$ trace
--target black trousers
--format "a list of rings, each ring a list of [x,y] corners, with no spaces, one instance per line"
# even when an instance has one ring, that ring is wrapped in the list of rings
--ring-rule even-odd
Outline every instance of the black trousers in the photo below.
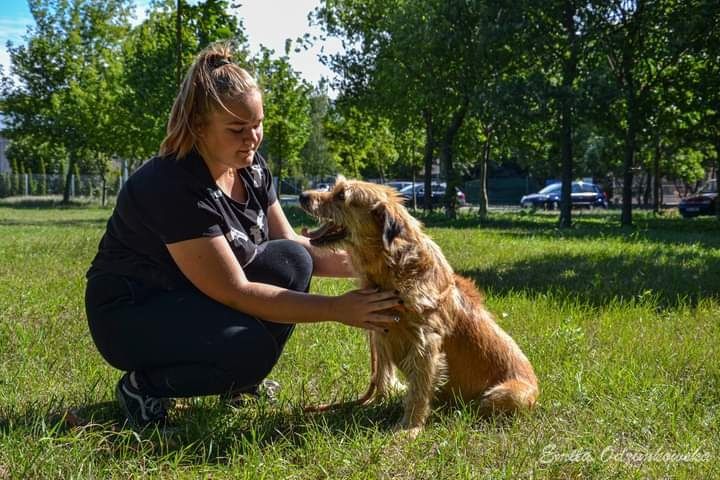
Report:
[[[249,387],[258,383],[267,376],[278,360],[285,344],[295,325],[265,321],[235,310],[213,300],[194,288],[170,291],[147,288],[136,280],[112,274],[100,274],[89,279],[86,290],[86,309],[90,331],[98,350],[110,365],[123,371],[135,371],[147,394],[158,397],[185,397],[226,393],[233,389]],[[313,268],[312,259],[304,247],[290,240],[274,240],[265,243],[253,262],[244,269],[248,280],[270,284],[298,291],[308,291]]]

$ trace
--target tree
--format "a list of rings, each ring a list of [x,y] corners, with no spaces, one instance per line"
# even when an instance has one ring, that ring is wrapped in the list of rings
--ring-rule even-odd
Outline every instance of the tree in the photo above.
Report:
[[[322,83],[319,88],[315,89],[311,94],[309,99],[310,105],[310,133],[307,141],[303,147],[300,155],[302,159],[302,169],[306,176],[311,176],[317,179],[321,179],[336,173],[338,168],[333,159],[331,154],[326,132],[325,121],[331,106],[325,87]]]
[[[278,194],[282,193],[282,178],[294,170],[299,170],[300,154],[310,135],[310,106],[309,97],[311,88],[290,65],[288,57],[291,41],[287,39],[284,56],[272,59],[273,51],[263,48],[257,67],[257,74],[264,96],[264,107],[265,111],[263,148],[267,154],[268,159],[275,169],[274,175],[278,183]]]
[[[632,224],[632,197],[633,177],[638,149],[639,137],[647,125],[653,89],[665,79],[677,72],[673,67],[691,54],[691,46],[704,36],[709,35],[710,22],[697,22],[697,14],[706,10],[703,0],[682,1],[674,0],[634,0],[612,1],[608,0],[594,5],[592,19],[601,36],[598,47],[606,58],[613,76],[618,93],[618,100],[624,139],[623,172],[623,194],[621,224],[627,226]]]
[[[45,139],[56,148],[62,147],[68,154],[63,202],[69,201],[70,181],[81,151],[112,153],[113,145],[106,137],[112,123],[112,107],[118,95],[121,66],[118,60],[119,46],[118,39],[123,38],[128,29],[129,4],[127,0],[77,0],[66,2],[55,2],[48,0],[30,0],[29,7],[36,24],[28,28],[27,45],[10,46],[11,72],[19,81],[4,78],[3,97],[11,136],[22,136]]]
[[[394,138],[391,131],[389,120],[362,110],[352,102],[346,102],[343,98],[339,98],[329,113],[325,128],[330,146],[330,152],[341,173],[352,177],[359,178],[365,175],[384,178],[387,163],[395,160],[398,156],[394,146]]]
[[[411,2],[402,0],[356,2],[349,0],[325,0],[315,15],[327,34],[343,38],[347,48],[345,53],[330,58],[331,67],[343,77],[339,86],[347,100],[375,111],[390,119],[398,130],[409,123],[423,123],[425,131],[424,163],[426,191],[430,191],[432,161],[438,152],[447,177],[446,213],[451,217],[455,215],[455,201],[454,188],[458,182],[453,165],[454,142],[469,110],[475,89],[479,87],[477,72],[481,66],[477,60],[478,42],[482,41],[479,18],[483,13],[483,4],[478,2],[425,0]],[[425,208],[430,208],[430,197],[426,195]]]

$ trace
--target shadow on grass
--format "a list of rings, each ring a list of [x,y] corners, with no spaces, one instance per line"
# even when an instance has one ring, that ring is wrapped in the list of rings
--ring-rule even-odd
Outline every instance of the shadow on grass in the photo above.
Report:
[[[618,212],[578,212],[573,218],[573,227],[568,229],[559,229],[557,225],[557,216],[552,214],[525,212],[501,213],[492,212],[487,219],[481,220],[476,214],[462,213],[455,219],[449,219],[440,211],[426,212],[416,210],[413,214],[428,228],[469,229],[497,231],[506,231],[509,235],[548,238],[596,239],[604,237],[611,238],[623,238],[631,241],[638,240],[645,240],[663,243],[692,244],[697,243],[710,248],[720,248],[720,221],[713,217],[703,217],[691,219],[685,219],[675,216],[654,216],[648,212],[636,212],[633,227],[620,227]],[[294,227],[317,225],[317,221],[298,207],[290,206],[285,208],[286,215]]]
[[[69,210],[85,209],[90,207],[95,208],[102,208],[99,201],[91,200],[71,200],[67,203],[62,203],[62,197],[52,196],[46,196],[42,197],[15,197],[0,199],[0,207],[16,209],[46,209]],[[111,208],[112,205],[104,208]]]
[[[625,255],[621,252],[614,253],[604,252],[587,255],[548,252],[536,257],[523,260],[502,268],[479,268],[457,272],[475,280],[480,287],[496,294],[523,291],[533,295],[548,293],[560,297],[575,298],[588,305],[601,306],[613,301],[652,300],[661,307],[675,307],[681,305],[696,305],[701,299],[709,297],[720,298],[720,257],[694,252],[679,252],[657,246],[641,254]]]
[[[24,227],[72,227],[95,226],[102,227],[107,223],[107,219],[91,219],[45,220],[26,220],[4,219],[0,219],[0,227],[4,226],[13,227],[21,226]]]
[[[319,436],[327,437],[330,444],[340,444],[354,438],[361,439],[372,432],[390,436],[402,415],[401,399],[361,407],[354,406],[323,413],[304,413],[299,408],[279,407],[262,404],[237,409],[202,400],[172,414],[170,425],[164,428],[150,428],[137,432],[126,425],[116,402],[103,402],[72,408],[56,408],[49,415],[47,407],[36,405],[23,412],[5,412],[0,419],[0,434],[11,436],[17,430],[23,436],[45,441],[67,442],[68,438],[76,438],[75,443],[85,441],[90,449],[99,443],[103,445],[102,451],[93,450],[93,455],[117,459],[142,456],[157,459],[172,458],[182,464],[226,464],[228,459],[240,455],[251,455],[259,450],[280,445],[301,449]],[[500,425],[509,422],[510,418],[490,418],[470,410],[474,424],[489,423]],[[443,420],[434,412],[428,426]],[[442,411],[449,412],[445,405]]]
[[[266,448],[279,443],[288,444],[296,448],[302,448],[311,436],[308,432],[344,438],[362,435],[369,429],[389,433],[401,414],[400,402],[350,408],[318,414],[307,414],[298,409],[260,404],[237,409],[200,399],[196,403],[192,399],[187,407],[174,409],[169,424],[163,428],[151,427],[136,432],[126,424],[117,403],[110,401],[72,407],[53,405],[32,404],[25,411],[0,410],[0,435],[9,436],[16,435],[49,441],[54,438],[61,443],[74,436],[79,442],[85,437],[89,445],[94,445],[101,436],[104,450],[95,454],[117,458],[141,455],[158,459],[180,453],[184,464],[226,463],[233,453],[245,454],[253,450]]]

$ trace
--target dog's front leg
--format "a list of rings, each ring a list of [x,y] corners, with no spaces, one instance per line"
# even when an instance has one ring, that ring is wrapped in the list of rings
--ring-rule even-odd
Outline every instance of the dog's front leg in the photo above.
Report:
[[[408,353],[401,367],[408,380],[408,390],[405,398],[404,415],[399,425],[400,429],[407,430],[409,435],[413,438],[420,432],[429,415],[434,392],[440,381],[445,368],[445,361],[441,349],[442,338],[438,334],[421,330],[418,335],[418,342]]]
[[[379,333],[371,332],[370,340],[373,344],[377,358],[376,386],[377,384],[376,396],[381,399],[390,397],[392,394],[404,391],[404,385],[397,379],[390,346],[387,341]]]

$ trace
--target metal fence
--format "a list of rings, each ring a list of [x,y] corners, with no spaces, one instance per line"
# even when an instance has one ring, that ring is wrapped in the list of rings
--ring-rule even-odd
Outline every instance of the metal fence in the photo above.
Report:
[[[0,198],[15,196],[29,196],[60,195],[64,194],[66,177],[59,174],[44,175],[40,174],[23,174],[1,173],[0,178]],[[116,176],[111,178],[104,178],[99,175],[71,175],[70,186],[70,197],[79,197],[102,198],[104,189],[106,197],[117,195],[121,186],[121,179]]]

